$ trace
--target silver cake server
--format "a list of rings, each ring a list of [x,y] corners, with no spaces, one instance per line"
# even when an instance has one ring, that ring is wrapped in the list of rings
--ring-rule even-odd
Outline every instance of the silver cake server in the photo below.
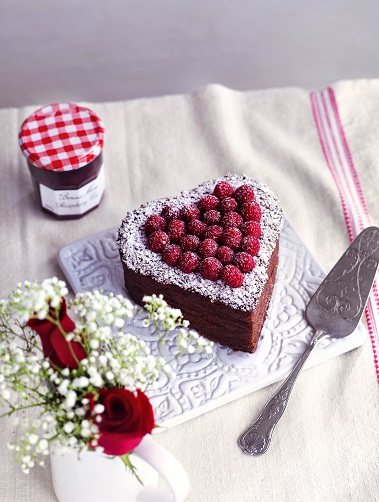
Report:
[[[341,338],[349,335],[355,330],[364,310],[378,266],[379,258],[379,227],[369,227],[362,231],[353,242],[321,284],[307,305],[305,314],[308,321],[315,331],[308,346],[285,381],[271,399],[267,402],[258,418],[238,439],[238,444],[244,453],[255,456],[265,453],[270,445],[272,434],[274,429],[285,410],[292,390],[297,377],[309,355],[320,340],[327,336]]]

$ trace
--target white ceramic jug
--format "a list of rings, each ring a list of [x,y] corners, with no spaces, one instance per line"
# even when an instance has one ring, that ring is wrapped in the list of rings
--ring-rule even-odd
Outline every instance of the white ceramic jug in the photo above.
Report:
[[[145,436],[141,443],[134,451],[132,460],[142,481],[143,485],[134,477],[119,458],[115,457],[111,458],[96,452],[85,451],[79,454],[77,452],[59,453],[59,447],[52,448],[50,453],[52,476],[54,490],[59,502],[84,502],[88,500],[92,502],[180,502],[184,501],[189,491],[189,481],[186,471],[176,458],[164,448],[152,440],[149,436]],[[165,480],[170,490],[164,490],[158,487],[159,475]]]

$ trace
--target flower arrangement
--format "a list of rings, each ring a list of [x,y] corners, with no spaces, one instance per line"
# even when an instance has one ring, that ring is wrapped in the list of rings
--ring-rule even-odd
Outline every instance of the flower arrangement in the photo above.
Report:
[[[155,425],[153,408],[145,391],[163,372],[172,377],[173,372],[170,362],[161,356],[153,356],[144,341],[127,332],[127,326],[135,316],[144,314],[143,326],[155,325],[160,344],[174,332],[176,357],[197,351],[212,353],[212,343],[188,328],[189,324],[183,317],[180,310],[169,307],[162,296],[144,296],[145,308],[136,307],[127,298],[97,291],[78,294],[70,301],[66,301],[68,291],[65,283],[55,277],[38,282],[20,284],[6,299],[0,301],[0,407],[6,410],[0,417],[8,416],[29,408],[37,408],[37,415],[23,420],[24,433],[8,447],[15,450],[16,458],[25,474],[36,465],[42,465],[52,443],[59,444],[62,449],[99,451],[111,456],[119,456],[136,475],[130,456],[146,434],[151,433]]]

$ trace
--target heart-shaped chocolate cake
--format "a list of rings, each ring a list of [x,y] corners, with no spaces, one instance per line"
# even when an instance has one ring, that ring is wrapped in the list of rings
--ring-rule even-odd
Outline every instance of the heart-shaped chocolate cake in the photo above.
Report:
[[[182,310],[184,317],[203,335],[233,349],[251,352],[255,350],[267,312],[275,279],[278,260],[279,238],[282,220],[282,210],[276,197],[265,184],[244,176],[225,176],[218,179],[206,182],[187,192],[183,192],[177,197],[159,199],[148,203],[127,214],[122,223],[118,235],[118,246],[124,270],[126,288],[134,301],[141,303],[144,295],[163,294],[169,304]]]

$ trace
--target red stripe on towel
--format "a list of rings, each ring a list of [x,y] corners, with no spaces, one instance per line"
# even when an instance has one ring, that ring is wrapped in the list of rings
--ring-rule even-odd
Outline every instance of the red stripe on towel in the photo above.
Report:
[[[328,167],[338,190],[350,242],[365,228],[370,226],[370,219],[367,205],[359,178],[359,174],[354,162],[342,123],[335,94],[332,88],[328,88],[322,91],[310,93],[310,97],[313,114],[322,150]],[[379,383],[379,362],[378,358],[379,336],[379,304],[378,283],[376,279],[365,312],[373,353],[376,373]]]

